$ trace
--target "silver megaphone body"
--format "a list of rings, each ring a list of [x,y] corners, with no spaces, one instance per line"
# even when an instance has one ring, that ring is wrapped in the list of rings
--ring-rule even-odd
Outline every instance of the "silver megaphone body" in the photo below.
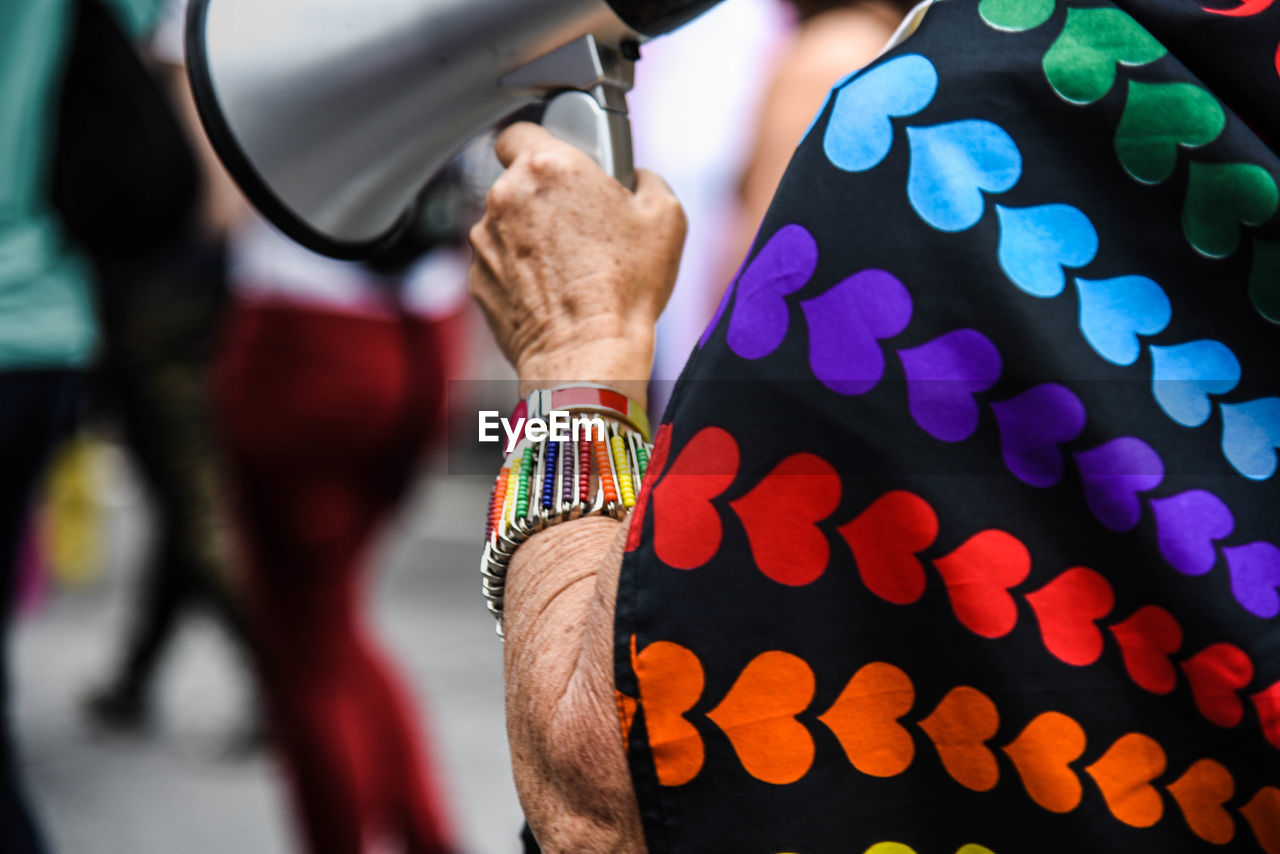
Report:
[[[467,142],[528,104],[546,101],[542,124],[594,157],[603,168],[629,186],[632,179],[631,139],[625,100],[640,42],[681,24],[714,4],[716,0],[509,0],[192,0],[187,15],[187,63],[197,107],[215,149],[245,194],[265,216],[300,243],[332,257],[361,258],[389,242],[411,220],[417,196],[433,175]]]

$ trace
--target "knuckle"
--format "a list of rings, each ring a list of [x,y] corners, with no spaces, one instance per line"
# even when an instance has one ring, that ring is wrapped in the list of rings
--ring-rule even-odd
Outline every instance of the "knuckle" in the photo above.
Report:
[[[527,164],[531,173],[538,177],[543,178],[566,174],[571,171],[571,164],[568,158],[561,152],[553,150],[542,149],[532,152],[528,157]]]
[[[511,183],[505,175],[492,185],[486,196],[486,208],[490,213],[499,214],[511,209],[515,202],[515,191]],[[481,223],[483,224],[488,220],[488,216]]]

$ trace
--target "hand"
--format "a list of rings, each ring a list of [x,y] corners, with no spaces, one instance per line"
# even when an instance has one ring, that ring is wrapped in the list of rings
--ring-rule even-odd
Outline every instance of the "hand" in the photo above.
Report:
[[[641,401],[651,368],[655,324],[670,295],[677,273],[687,225],[680,205],[661,177],[638,169],[634,194],[607,175],[585,154],[536,125],[519,122],[502,133],[495,143],[496,154],[507,170],[489,191],[486,214],[470,233],[475,256],[470,275],[470,290],[484,311],[501,349],[521,377],[522,393],[547,382],[588,381],[606,383]]]

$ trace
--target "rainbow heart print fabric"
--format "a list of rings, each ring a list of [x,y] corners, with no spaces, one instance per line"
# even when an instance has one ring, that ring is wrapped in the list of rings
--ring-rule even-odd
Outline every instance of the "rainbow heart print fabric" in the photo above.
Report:
[[[1280,4],[1265,0],[947,0],[932,6],[914,35],[836,86],[797,151],[756,240],[686,368],[656,435],[653,463],[633,518],[617,600],[615,658],[618,716],[651,851],[675,854],[1051,854],[1219,851],[1280,853],[1280,157]]]

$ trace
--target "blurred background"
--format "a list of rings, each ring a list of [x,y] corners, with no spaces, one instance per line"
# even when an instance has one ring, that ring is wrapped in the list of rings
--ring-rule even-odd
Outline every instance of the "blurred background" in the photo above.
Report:
[[[0,736],[0,849],[7,853],[519,851],[522,820],[511,780],[502,712],[501,645],[480,599],[477,564],[496,456],[444,442],[445,434],[474,435],[477,409],[511,407],[516,385],[466,294],[467,233],[498,170],[488,138],[469,146],[431,187],[417,225],[400,245],[367,263],[335,262],[298,247],[249,209],[203,139],[183,70],[183,0],[6,0],[0,7],[0,553],[3,557],[6,734]],[[631,102],[637,164],[664,174],[685,206],[691,226],[679,283],[660,325],[650,413],[654,418],[741,259],[792,150],[836,79],[870,58],[852,6],[900,17],[902,3],[735,0],[644,49]]]

